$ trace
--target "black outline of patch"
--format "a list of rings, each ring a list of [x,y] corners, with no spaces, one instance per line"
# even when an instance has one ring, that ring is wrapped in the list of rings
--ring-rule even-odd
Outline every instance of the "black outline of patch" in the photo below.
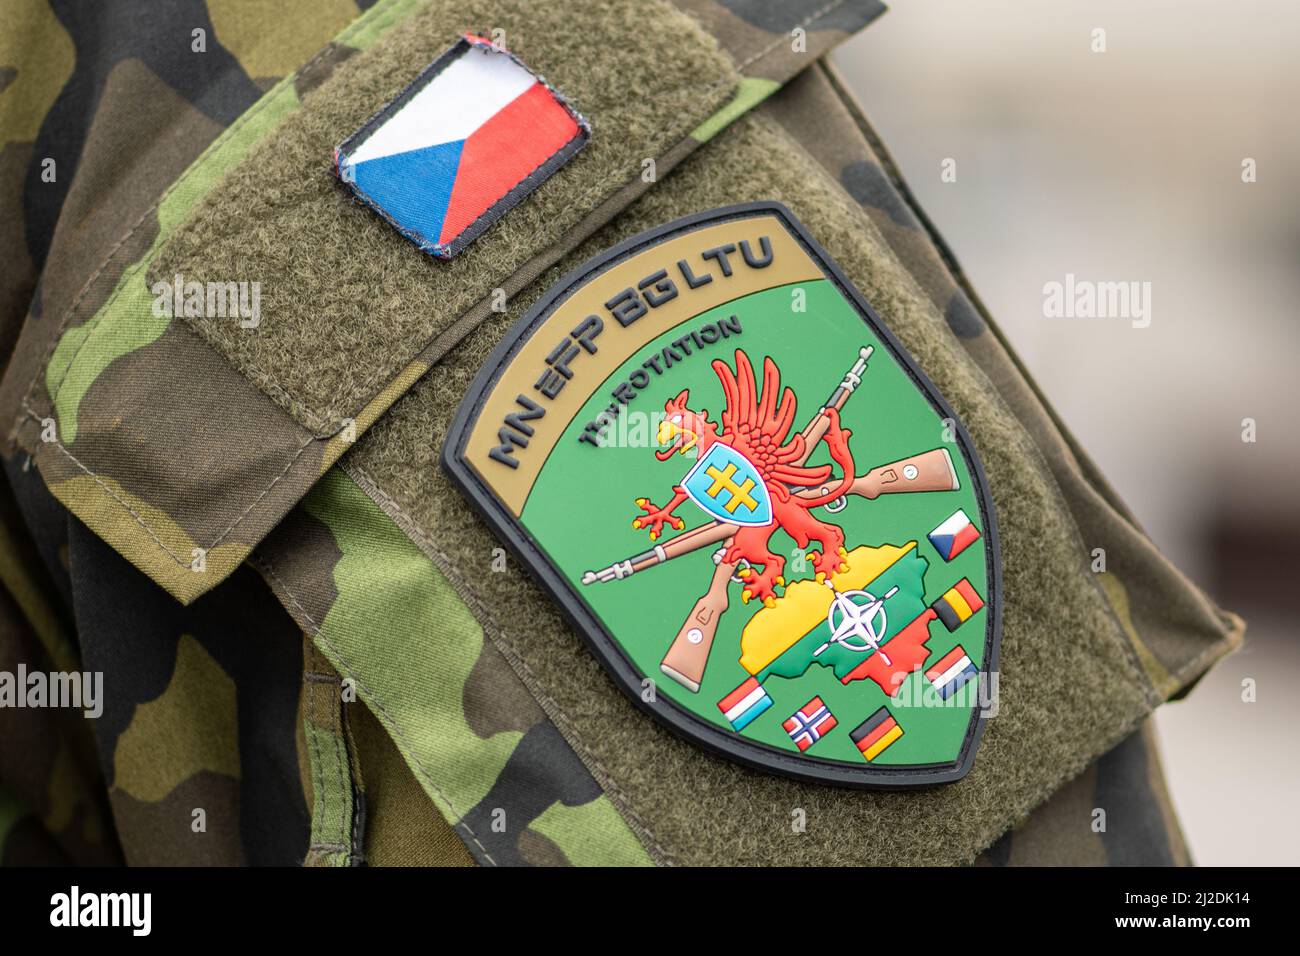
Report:
[[[458,254],[548,179],[588,144],[591,134],[590,124],[565,97],[512,53],[485,40],[480,44],[463,37],[441,54],[394,98],[333,151],[335,175],[358,199],[374,211],[399,234],[436,259],[449,260]],[[558,103],[572,116],[578,127],[578,133],[495,202],[449,242],[441,246],[420,233],[400,226],[379,203],[361,189],[354,180],[350,181],[341,175],[339,156],[355,151],[387,120],[451,64],[478,45],[485,45],[508,56],[544,86]]]
[[[634,237],[605,251],[563,277],[512,327],[480,371],[453,419],[443,450],[443,466],[483,517],[548,591],[619,686],[637,706],[695,744],[745,765],[807,781],[870,789],[926,787],[961,780],[971,769],[988,714],[983,706],[975,707],[956,762],[891,769],[865,764],[861,766],[788,753],[719,729],[659,693],[653,705],[640,699],[641,681],[646,677],[637,670],[564,577],[557,572],[532,539],[462,457],[470,429],[477,420],[484,396],[534,329],[577,289],[629,256],[676,236],[721,222],[770,214],[776,216],[896,357],[942,418],[955,422],[957,443],[969,467],[980,508],[989,584],[982,676],[997,671],[1001,632],[1002,587],[1000,554],[992,501],[982,466],[967,432],[943,397],[836,264],[782,203],[763,201],[724,207],[679,219]]]

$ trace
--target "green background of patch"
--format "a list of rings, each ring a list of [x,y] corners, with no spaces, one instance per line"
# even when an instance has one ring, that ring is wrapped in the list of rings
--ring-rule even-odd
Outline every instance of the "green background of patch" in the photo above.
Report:
[[[964,576],[984,598],[989,596],[983,537],[947,565],[929,543],[926,534],[960,507],[984,531],[967,464],[955,444],[943,445],[941,418],[901,365],[831,282],[821,280],[757,292],[687,320],[644,346],[593,392],[547,459],[522,513],[521,521],[644,675],[655,678],[657,690],[727,734],[735,734],[716,704],[748,677],[738,660],[741,629],[760,606],[740,604],[740,584],[731,584],[729,609],[722,618],[699,694],[693,694],[660,672],[661,658],[712,575],[711,547],[621,580],[584,586],[580,575],[648,549],[648,532],[631,528],[637,496],[664,505],[695,459],[680,456],[658,463],[650,446],[597,448],[577,440],[585,424],[610,403],[610,389],[676,337],[737,313],[745,330],[692,355],[652,382],[627,409],[645,414],[662,413],[664,401],[685,387],[691,390],[689,406],[718,422],[725,403],[711,360],[720,356],[734,366],[734,349],[745,348],[761,381],[762,355],[772,355],[799,402],[793,431],[801,430],[837,385],[863,345],[876,346],[863,383],[842,412],[859,476],[875,466],[938,447],[949,447],[962,486],[957,492],[884,495],[871,502],[856,496],[840,514],[815,513],[844,527],[846,546],[917,543],[917,553],[930,564],[925,577],[927,605]],[[743,729],[739,736],[798,755],[799,751],[780,724],[817,694],[839,721],[806,755],[867,766],[848,733],[890,699],[870,680],[841,685],[830,668],[814,664],[798,679],[771,677],[763,683],[773,705]],[[963,707],[890,706],[905,734],[871,765],[904,766],[951,762],[958,756],[970,719],[970,701]],[[982,667],[988,613],[983,610],[951,635],[939,621],[931,623],[927,667],[960,642],[977,667]],[[773,551],[787,555],[786,582],[813,576],[811,561],[801,574],[793,565],[794,540],[779,530],[770,544]],[[923,674],[913,674],[906,691],[905,701],[936,699]],[[692,528],[702,523],[703,512],[689,500],[676,511]],[[795,288],[806,290],[806,312],[792,311]],[[810,464],[830,461],[822,443]]]

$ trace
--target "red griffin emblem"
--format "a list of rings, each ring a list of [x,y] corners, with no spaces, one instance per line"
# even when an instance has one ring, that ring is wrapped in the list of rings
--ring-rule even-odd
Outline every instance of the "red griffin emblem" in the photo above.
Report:
[[[802,549],[817,543],[821,550],[808,553],[820,582],[843,569],[845,535],[839,526],[818,519],[809,511],[848,494],[855,477],[854,463],[849,444],[851,431],[841,427],[838,408],[824,407],[803,432],[786,440],[796,416],[796,398],[791,388],[782,389],[779,367],[769,356],[763,360],[763,387],[760,395],[752,365],[744,350],[735,351],[735,372],[721,359],[711,364],[721,383],[726,401],[721,432],[705,411],[697,413],[688,407],[686,389],[665,403],[665,420],[661,423],[658,438],[664,448],[654,453],[661,462],[692,450],[702,458],[715,443],[729,445],[755,465],[772,500],[774,525],[737,528],[720,560],[724,566],[744,565],[738,573],[745,581],[741,602],[757,599],[769,605],[775,601],[775,587],[783,587],[784,557],[770,550],[768,541],[778,528],[787,532]],[[665,522],[680,531],[685,523],[673,513],[689,497],[685,488],[676,484],[673,498],[662,509],[643,497],[635,503],[647,513],[633,521],[633,528],[649,528],[651,540],[657,539]],[[813,467],[804,464],[822,440],[843,475],[834,488],[824,486],[834,470],[830,464]]]

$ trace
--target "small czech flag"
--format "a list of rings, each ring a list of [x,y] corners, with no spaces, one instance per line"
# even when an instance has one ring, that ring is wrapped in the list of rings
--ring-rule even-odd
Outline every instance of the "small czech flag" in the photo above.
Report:
[[[903,731],[887,708],[882,706],[850,733],[850,737],[867,761],[873,760],[896,741],[903,736]]]
[[[435,257],[449,259],[542,183],[586,144],[591,127],[561,96],[504,49],[483,38],[467,35],[426,68],[402,93],[333,152],[338,176],[364,201],[407,238]]]
[[[806,750],[837,725],[837,721],[818,695],[783,722],[783,726],[801,752]]]
[[[926,671],[925,675],[939,693],[941,699],[946,700],[977,674],[977,670],[961,645],[957,646]]]
[[[971,544],[980,538],[980,533],[963,510],[959,509],[928,534],[929,540],[941,557],[946,561],[951,561]]]
[[[740,731],[762,713],[772,706],[773,701],[756,678],[750,677],[735,690],[722,699],[717,705],[736,731]]]
[[[931,605],[933,609],[950,632],[955,631],[959,626],[984,607],[984,602],[967,578],[963,578]]]

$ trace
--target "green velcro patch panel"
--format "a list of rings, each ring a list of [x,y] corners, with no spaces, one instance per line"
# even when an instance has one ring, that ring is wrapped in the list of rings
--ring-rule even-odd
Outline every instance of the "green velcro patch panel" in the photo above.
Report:
[[[224,184],[162,251],[150,272],[152,281],[180,275],[187,281],[261,280],[259,326],[242,330],[238,322],[192,321],[196,332],[309,430],[322,437],[335,433],[381,391],[435,339],[480,302],[491,308],[491,296],[534,257],[555,257],[591,213],[630,184],[642,184],[643,163],[656,162],[731,98],[739,77],[710,35],[666,3],[618,2],[592,5],[586,16],[570,4],[465,4],[436,0],[374,49],[345,63],[267,143],[229,175]],[[394,236],[392,227],[342,189],[331,167],[333,151],[474,23],[504,31],[512,53],[561,93],[592,125],[585,149],[454,260],[438,261]]]
[[[500,0],[380,0],[294,75],[280,82],[231,125],[124,236],[67,312],[49,318],[49,350],[41,368],[9,371],[2,398],[20,410],[13,437],[33,455],[51,491],[97,533],[183,602],[189,602],[224,579],[353,442],[462,337],[638,196],[652,190],[683,158],[883,9],[877,0],[791,3],[776,14],[734,13],[712,0],[538,4]],[[452,262],[432,261],[352,197],[333,169],[332,151],[466,31],[489,32],[572,102],[592,124],[591,140],[582,152],[516,205]],[[202,288],[203,315],[185,315],[186,291]],[[797,56],[791,50],[792,29],[807,35]],[[209,299],[228,305],[210,315]]]

